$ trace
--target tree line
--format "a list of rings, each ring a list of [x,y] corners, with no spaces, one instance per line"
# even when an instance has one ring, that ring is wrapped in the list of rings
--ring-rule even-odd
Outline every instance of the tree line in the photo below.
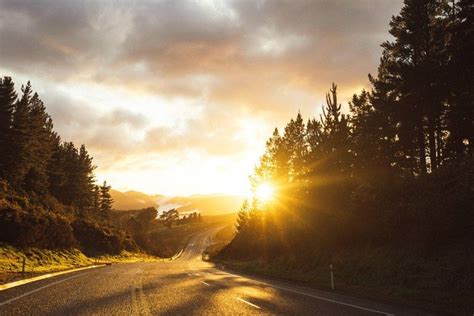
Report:
[[[105,181],[101,186],[95,185],[94,168],[92,158],[83,144],[78,148],[71,142],[63,142],[60,137],[53,129],[53,122],[38,94],[33,92],[30,82],[21,87],[21,92],[18,97],[11,77],[0,78],[0,153],[0,178],[6,180],[16,191],[26,193],[40,201],[46,196],[56,199],[59,203],[73,207],[76,211],[76,215],[85,217],[94,216],[105,218],[112,207],[113,202],[110,195],[110,187]]]
[[[171,228],[174,224],[175,226],[201,222],[202,221],[201,214],[197,212],[193,212],[187,215],[185,215],[181,216],[176,208],[173,208],[162,212],[159,217],[159,221],[163,223],[163,225],[169,228]]]
[[[113,205],[113,200],[110,194],[111,187],[105,181],[100,185],[96,184],[92,159],[84,145],[77,147],[71,142],[64,142],[53,128],[53,122],[38,94],[34,92],[29,81],[17,94],[12,78],[6,76],[0,79],[0,240],[21,247],[60,248],[81,248],[86,254],[111,253],[118,253],[124,249],[132,251],[138,250],[136,243],[128,233],[113,226],[110,217]]]
[[[337,94],[337,86],[333,84],[326,96],[326,103],[319,118],[311,118],[306,123],[300,113],[286,125],[283,131],[275,130],[266,144],[266,150],[250,180],[255,190],[260,183],[270,183],[276,188],[275,200],[266,204],[257,200],[245,202],[237,220],[237,236],[221,255],[238,257],[270,257],[281,254],[299,257],[314,253],[314,248],[331,246],[350,247],[357,245],[395,245],[408,244],[428,250],[455,241],[470,243],[474,222],[472,210],[473,199],[474,97],[473,55],[474,49],[474,5],[472,1],[406,0],[400,13],[392,18],[389,30],[394,39],[382,43],[383,51],[376,77],[369,74],[370,88],[354,95],[349,103],[349,114],[342,113]],[[312,249],[306,248],[308,239],[312,241]]]

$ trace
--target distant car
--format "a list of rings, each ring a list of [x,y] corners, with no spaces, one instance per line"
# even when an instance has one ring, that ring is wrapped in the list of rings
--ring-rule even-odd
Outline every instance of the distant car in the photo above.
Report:
[[[202,260],[205,261],[209,261],[210,257],[210,256],[208,252],[203,252],[202,255]]]

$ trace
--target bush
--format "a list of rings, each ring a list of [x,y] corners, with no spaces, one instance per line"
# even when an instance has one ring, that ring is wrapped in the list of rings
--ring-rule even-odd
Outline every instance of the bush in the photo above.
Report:
[[[110,254],[118,254],[123,250],[134,251],[138,250],[138,248],[131,238],[122,232],[109,227],[103,227],[92,221],[83,219],[78,219],[72,222],[72,226],[75,238],[79,243],[82,251],[87,255]]]
[[[24,210],[16,204],[2,200],[0,202],[0,240],[20,247],[35,247],[51,249],[60,249],[71,248],[77,246],[71,227],[66,219],[59,215],[52,213],[48,213],[39,208],[35,208],[28,210]]]
[[[76,210],[71,206],[65,206],[49,195],[38,196],[34,195],[27,196],[16,192],[5,180],[0,180],[0,241],[22,248],[29,247],[52,249],[59,249],[80,248],[85,253],[90,255],[105,254],[119,254],[122,250],[133,251],[139,250],[134,240],[123,231],[110,227],[105,223],[98,223],[93,219],[76,219],[74,215]]]

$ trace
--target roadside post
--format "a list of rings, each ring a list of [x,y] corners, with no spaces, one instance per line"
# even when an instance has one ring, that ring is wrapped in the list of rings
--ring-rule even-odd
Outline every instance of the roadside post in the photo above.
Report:
[[[334,278],[333,265],[331,264],[329,265],[330,271],[330,277],[331,285],[331,289],[334,290]]]
[[[25,272],[26,258],[27,257],[23,257],[22,260],[22,276],[24,276]]]

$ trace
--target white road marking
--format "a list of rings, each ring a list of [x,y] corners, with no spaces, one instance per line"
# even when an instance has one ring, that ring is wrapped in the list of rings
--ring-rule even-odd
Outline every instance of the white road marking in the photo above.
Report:
[[[210,286],[210,284],[204,281],[201,281],[201,283],[206,284],[204,285]]]
[[[46,288],[59,284],[64,282],[81,276],[85,274],[87,274],[87,272],[76,275],[65,279],[54,282],[38,288],[8,300],[0,303],[0,307],[15,301],[19,299],[27,296],[34,293]]]
[[[333,303],[347,306],[362,310],[368,311],[388,316],[395,316],[395,314],[393,314],[389,313],[360,306],[331,299],[307,293],[292,289],[282,286],[274,285],[248,278],[230,273],[223,271],[223,272],[227,274],[235,277],[244,278],[260,284],[294,293],[306,296],[325,301]]]
[[[68,273],[77,272],[83,270],[105,266],[103,265],[94,265],[90,266],[62,271],[61,271],[53,273],[44,274],[39,276],[27,279],[17,281],[1,285],[0,286],[0,291],[1,291],[18,286],[37,281]]]
[[[260,307],[259,306],[252,303],[239,297],[236,298],[236,299],[249,305],[258,309],[260,309]]]

